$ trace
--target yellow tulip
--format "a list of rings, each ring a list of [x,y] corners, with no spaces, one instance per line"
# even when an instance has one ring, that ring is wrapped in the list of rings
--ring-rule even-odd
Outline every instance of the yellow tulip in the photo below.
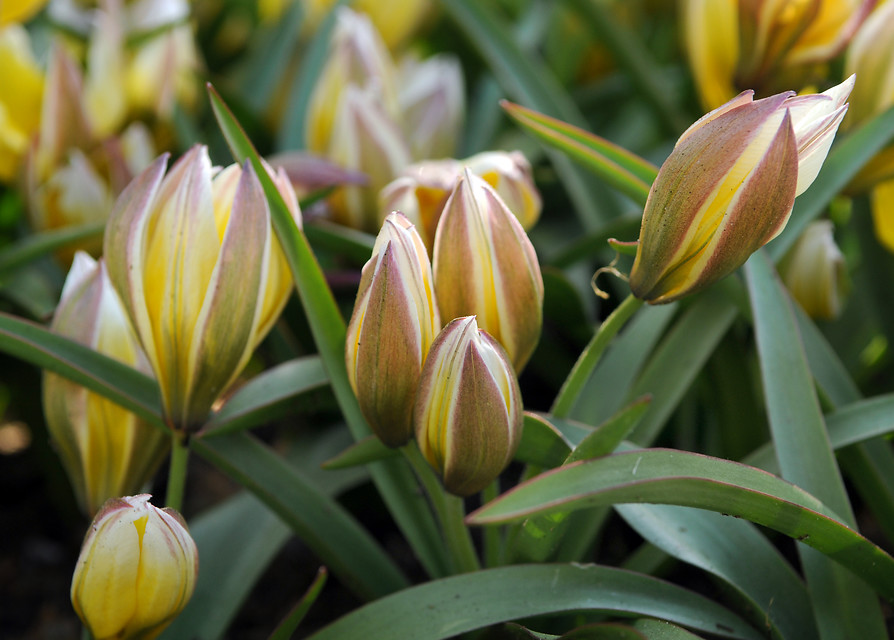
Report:
[[[44,372],[43,402],[47,425],[82,509],[91,516],[107,499],[136,492],[150,479],[168,449],[169,437],[113,402],[53,373]],[[104,265],[82,252],[76,255],[64,287],[51,327],[54,332],[77,341],[150,375],[151,369],[131,328],[121,303],[110,282]]]
[[[71,600],[76,612],[95,640],[150,640],[157,637],[178,616],[190,599],[194,590],[198,571],[198,551],[181,516],[174,510],[156,508],[149,502],[151,495],[141,494],[136,496],[111,499],[102,507],[89,528],[78,559],[71,585]]]
[[[37,13],[46,5],[48,0],[5,0],[0,3],[0,28],[11,23],[19,23],[26,22]]]
[[[166,415],[173,428],[187,431],[200,429],[211,407],[237,377],[253,351],[275,321],[291,292],[290,277],[272,228],[267,202],[253,169],[233,166],[214,175],[205,146],[195,146],[165,174],[167,156],[160,157],[121,194],[109,221],[103,243],[110,277],[122,300],[158,380]],[[274,177],[295,218],[300,222],[297,200],[285,174],[281,173]]]
[[[8,182],[17,178],[21,163],[32,136],[37,130],[40,123],[40,113],[43,91],[43,75],[31,51],[30,42],[27,32],[18,24],[0,28],[0,67],[3,71],[3,89],[0,93],[0,182]]]

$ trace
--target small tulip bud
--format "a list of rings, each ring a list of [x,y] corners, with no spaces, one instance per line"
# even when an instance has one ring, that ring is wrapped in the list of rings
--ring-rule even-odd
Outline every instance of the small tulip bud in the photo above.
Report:
[[[455,495],[468,496],[481,490],[491,483],[509,464],[521,439],[523,416],[521,395],[513,369],[502,347],[485,332],[479,329],[474,317],[463,317],[451,321],[436,337],[424,366],[416,402],[414,422],[418,444],[425,458],[441,474],[446,489]]]
[[[213,403],[235,379],[285,304],[291,289],[281,251],[272,231],[269,210],[263,190],[250,164],[223,170],[213,178],[206,147],[196,145],[165,174],[166,156],[158,159],[132,182],[118,199],[105,234],[104,251],[110,275],[158,379],[167,418],[174,428],[186,431],[200,429]],[[291,186],[283,173],[274,178],[297,223],[301,216]]]
[[[808,188],[821,168],[847,107],[845,101],[853,84],[853,78],[824,93],[799,96],[786,93],[753,102],[749,91],[701,118],[682,135],[654,181],[645,206],[637,253],[630,277],[631,291],[638,297],[653,304],[669,302],[706,287],[741,266],[752,253],[778,235],[786,225],[796,196]]]
[[[539,218],[542,206],[541,196],[534,183],[531,166],[526,157],[519,151],[488,151],[476,155],[462,161],[473,173],[481,177],[496,190],[512,213],[516,216],[525,230],[532,228]]]
[[[461,132],[465,109],[464,84],[461,68],[457,59],[446,55],[436,55],[421,61],[409,55],[401,64],[399,85],[400,123],[410,146],[411,156],[416,159],[441,158],[453,156]]]
[[[780,264],[779,271],[784,282],[793,297],[811,318],[833,320],[840,314],[842,303],[841,297],[846,293],[848,282],[844,257],[834,240],[832,223],[828,220],[814,221],[808,226]]]
[[[148,481],[163,458],[170,440],[163,433],[111,401],[55,374],[44,372],[43,401],[47,425],[82,509],[91,516],[107,499],[136,492]],[[152,372],[132,330],[120,301],[110,282],[104,265],[82,252],[77,254],[68,276],[51,327],[54,332],[77,341],[146,373]]]
[[[433,292],[431,267],[425,247],[414,228],[403,215],[396,213],[388,216],[377,238],[372,257],[364,267],[354,310],[347,330],[346,361],[349,380],[365,416],[374,432],[387,446],[396,447],[405,444],[413,435],[412,417],[414,400],[423,364],[431,344],[440,328],[440,318]]]
[[[433,264],[436,292],[442,316],[446,319],[475,314],[479,326],[499,342],[506,351],[516,371],[521,371],[533,352],[539,339],[542,326],[543,282],[535,251],[518,220],[509,210],[498,194],[485,181],[466,169],[445,206],[436,233]]]
[[[181,516],[172,509],[159,509],[149,503],[150,494],[114,498],[105,503],[94,519],[84,541],[72,580],[71,599],[74,609],[95,640],[143,640],[157,637],[179,614],[187,604],[194,590],[198,569],[198,551]]]

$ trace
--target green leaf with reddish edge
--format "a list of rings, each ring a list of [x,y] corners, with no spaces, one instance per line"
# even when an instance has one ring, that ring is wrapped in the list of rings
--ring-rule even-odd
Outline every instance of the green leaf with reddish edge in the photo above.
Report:
[[[285,362],[263,372],[250,380],[236,391],[217,412],[213,414],[202,429],[203,436],[213,436],[223,433],[254,427],[268,422],[287,414],[290,407],[300,395],[328,387],[329,381],[319,356],[307,356]]]
[[[539,112],[504,100],[500,104],[508,114],[529,132],[538,138],[565,153],[601,177],[608,183],[623,192],[639,204],[644,205],[652,183],[657,175],[658,169],[650,163],[621,147],[585,130]]]
[[[42,368],[58,374],[106,397],[154,425],[167,431],[167,427],[162,415],[160,393],[156,382],[144,374],[118,361],[71,340],[51,332],[40,325],[0,312],[0,350]]]
[[[764,637],[734,614],[711,600],[675,585],[647,576],[619,569],[595,565],[566,564],[515,565],[514,566],[480,571],[429,582],[380,599],[350,613],[309,637],[309,640],[390,640],[395,638],[419,640],[440,640],[498,623],[535,616],[590,611],[660,618],[723,638],[759,639]]]
[[[329,470],[345,469],[367,464],[376,461],[400,456],[398,450],[387,448],[376,435],[370,435],[352,445],[332,458],[322,463],[322,468]]]
[[[854,526],[854,515],[827,435],[826,428],[791,303],[766,252],[758,251],[746,263],[745,270],[752,308],[761,374],[771,433],[783,477],[810,492],[839,514],[848,525]],[[859,579],[811,549],[797,547],[813,602],[814,613],[821,638],[883,638],[887,635],[880,610],[871,593]],[[860,570],[843,562],[848,569],[860,575]]]
[[[364,599],[374,599],[404,588],[407,582],[392,560],[360,524],[333,499],[326,495],[270,448],[248,434],[241,432],[211,438],[192,438],[191,445],[193,450],[257,496],[269,508],[280,516],[296,533],[344,583],[347,587]]]
[[[683,451],[662,449],[644,449],[620,453],[590,461],[585,461],[547,472],[519,486],[470,514],[466,520],[472,524],[484,525],[516,521],[533,515],[628,503],[652,503],[696,507],[747,519],[778,531],[812,546],[858,574],[884,597],[894,600],[894,558],[841,522],[835,514],[814,497],[790,483],[758,469],[737,463]]]
[[[303,232],[297,227],[281,195],[263,166],[252,144],[221,98],[209,84],[209,95],[215,116],[236,160],[242,163],[246,158],[252,162],[269,202],[273,225],[288,263],[316,345],[340,409],[356,441],[372,434],[348,381],[344,355],[346,326],[319,265]],[[439,544],[440,534],[431,512],[415,491],[416,483],[410,469],[402,459],[374,462],[369,469],[374,482],[394,519],[430,575],[445,575],[449,566],[445,549]]]

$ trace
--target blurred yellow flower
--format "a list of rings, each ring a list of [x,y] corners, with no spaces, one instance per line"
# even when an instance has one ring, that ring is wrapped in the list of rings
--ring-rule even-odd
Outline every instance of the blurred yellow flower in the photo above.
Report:
[[[38,12],[47,4],[48,0],[2,0],[0,3],[0,28],[11,23],[19,23],[26,22]]]
[[[3,88],[0,92],[0,183],[14,180],[18,175],[21,163],[32,137],[39,128],[44,77],[31,51],[30,39],[26,31],[19,24],[0,28],[0,66],[3,78]],[[4,8],[6,3],[0,3]]]

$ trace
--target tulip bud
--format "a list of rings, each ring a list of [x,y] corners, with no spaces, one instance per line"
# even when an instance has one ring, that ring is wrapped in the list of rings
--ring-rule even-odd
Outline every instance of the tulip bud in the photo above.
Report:
[[[148,481],[164,457],[169,441],[161,432],[113,402],[55,374],[44,371],[43,402],[47,425],[82,509],[91,515],[109,498],[136,492]],[[121,303],[108,278],[105,266],[81,251],[75,257],[50,329],[150,375],[151,369],[130,326]]]
[[[474,317],[461,317],[450,322],[436,337],[424,366],[417,396],[414,417],[416,436],[421,451],[429,463],[441,474],[446,489],[455,495],[468,496],[485,488],[502,472],[511,460],[521,439],[523,416],[521,395],[514,372],[505,352],[493,338],[479,328]]]
[[[72,580],[71,600],[76,612],[95,640],[146,640],[157,637],[179,614],[187,604],[194,590],[198,569],[198,551],[181,516],[172,509],[159,509],[149,503],[150,494],[114,498],[105,503],[94,519],[84,541]]]
[[[820,169],[847,107],[844,103],[854,82],[852,78],[825,93],[797,96],[787,93],[754,102],[749,91],[701,118],[682,135],[654,181],[645,206],[638,248],[630,278],[631,292],[652,304],[669,302],[708,286],[738,268],[752,253],[778,235],[787,223],[795,197],[808,188]]]
[[[445,319],[476,314],[478,324],[504,347],[516,371],[520,371],[528,361],[539,339],[542,324],[543,282],[534,248],[517,219],[509,210],[498,194],[482,179],[466,169],[445,206],[437,229],[433,263],[435,286],[439,307]]]
[[[40,121],[40,108],[43,90],[43,75],[31,51],[28,32],[18,24],[0,28],[0,66],[3,70],[3,89],[0,93],[0,181],[7,182],[16,178],[31,136],[38,128]],[[7,4],[3,3],[2,11],[7,9]]]
[[[291,290],[272,228],[266,199],[251,164],[222,171],[213,178],[206,147],[195,146],[164,175],[167,159],[164,155],[135,179],[119,197],[106,229],[104,250],[110,277],[120,296],[159,382],[168,423],[178,430],[198,430],[214,402],[235,379],[283,307]],[[284,173],[275,179],[297,222],[300,218],[296,199]]]
[[[462,161],[473,173],[481,177],[495,189],[509,209],[518,219],[525,231],[532,228],[539,218],[542,205],[541,196],[534,183],[531,166],[524,154],[518,151],[490,151],[480,153]]]
[[[448,55],[437,55],[421,61],[412,56],[407,56],[401,65],[399,84],[400,123],[410,146],[411,156],[416,159],[439,158],[452,156],[461,133],[465,107],[463,75],[458,60]]]
[[[820,220],[810,224],[781,262],[779,268],[780,275],[791,294],[809,316],[815,319],[833,320],[840,314],[842,304],[841,297],[846,293],[848,286],[847,273],[843,255],[834,240],[832,223],[827,220]]]
[[[389,447],[403,446],[411,437],[413,405],[422,367],[431,344],[440,328],[440,318],[433,293],[431,267],[425,247],[415,229],[403,215],[396,213],[387,217],[375,243],[372,257],[364,267],[354,310],[347,330],[346,361],[349,380],[365,416],[376,435]]]

